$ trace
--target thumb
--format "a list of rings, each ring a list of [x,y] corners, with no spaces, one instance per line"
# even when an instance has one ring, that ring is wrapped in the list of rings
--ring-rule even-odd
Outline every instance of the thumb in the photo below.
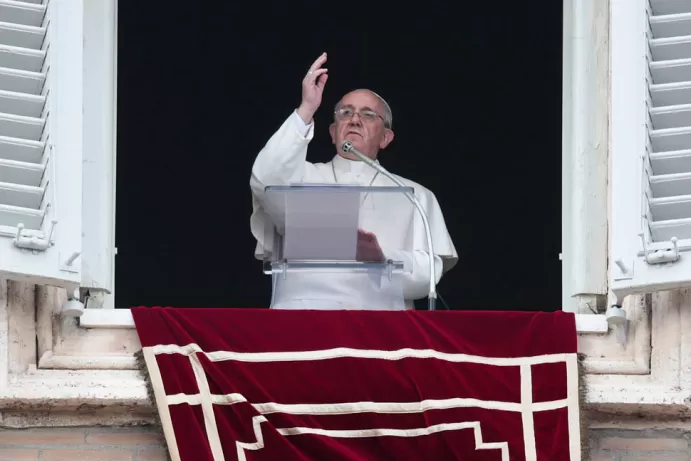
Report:
[[[325,86],[326,82],[328,79],[328,74],[324,74],[320,76],[317,81],[317,85],[316,85],[319,89],[323,89]]]

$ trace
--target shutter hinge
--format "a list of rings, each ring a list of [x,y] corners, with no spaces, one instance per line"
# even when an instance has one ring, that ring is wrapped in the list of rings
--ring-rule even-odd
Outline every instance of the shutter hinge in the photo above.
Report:
[[[680,258],[676,237],[672,237],[671,240],[672,248],[650,251],[648,251],[645,235],[643,233],[639,234],[642,240],[644,255],[646,263],[651,264],[657,264],[672,263],[678,261]]]
[[[33,252],[44,251],[51,247],[54,243],[52,240],[54,229],[57,222],[55,219],[51,223],[50,233],[47,239],[44,233],[42,233],[27,235],[23,233],[24,226],[21,222],[17,226],[17,233],[13,244],[18,248],[32,250]]]

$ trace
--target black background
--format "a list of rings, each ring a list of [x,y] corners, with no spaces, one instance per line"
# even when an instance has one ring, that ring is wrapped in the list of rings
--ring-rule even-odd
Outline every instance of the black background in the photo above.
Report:
[[[388,169],[425,185],[437,195],[461,261],[440,283],[439,290],[451,309],[554,310],[561,308],[561,103],[562,2],[417,2],[406,8],[402,2],[339,3],[258,1],[254,2],[190,2],[170,1],[124,2],[119,3],[118,127],[116,304],[120,307],[161,305],[181,307],[267,307],[270,299],[270,281],[253,255],[255,242],[248,227],[251,211],[250,170],[257,152],[300,102],[300,84],[306,70],[322,51],[328,52],[329,77],[308,158],[312,161],[328,161],[335,153],[327,131],[334,103],[347,91],[365,86],[381,94],[392,105],[396,140],[379,158]]]

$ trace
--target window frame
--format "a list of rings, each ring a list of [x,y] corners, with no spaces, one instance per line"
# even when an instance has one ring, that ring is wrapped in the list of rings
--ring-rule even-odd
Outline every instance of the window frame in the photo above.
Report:
[[[582,117],[594,108],[606,119],[608,114],[606,105],[593,105],[597,95],[591,91],[588,98],[571,98],[578,84],[592,88],[592,84],[584,80],[589,69],[582,65],[596,59],[601,65],[603,55],[589,56],[582,41],[573,40],[573,32],[587,24],[588,17],[578,13],[571,0],[565,0],[564,17],[564,88],[563,199],[564,209],[562,218],[563,240],[562,260],[564,269],[563,310],[583,314],[594,313],[584,309],[593,298],[606,293],[606,276],[607,258],[606,251],[598,251],[599,246],[606,249],[607,208],[602,204],[606,191],[606,165],[603,165],[602,150],[584,150],[582,157],[576,158],[573,152],[581,152],[579,146],[588,145],[594,136],[602,137],[602,133],[593,133],[583,121]],[[95,237],[84,245],[84,261],[102,261],[94,266],[106,270],[86,271],[80,288],[87,290],[93,286],[106,287],[105,292],[92,293],[86,300],[84,324],[90,324],[90,316],[95,315],[102,319],[109,318],[115,328],[122,326],[122,313],[93,313],[94,309],[110,310],[114,308],[114,262],[116,251],[114,237],[115,229],[116,145],[117,121],[117,0],[99,2],[84,1],[84,72],[85,76],[84,171],[84,231]],[[601,332],[605,320],[600,318],[578,323],[586,331]],[[576,104],[581,119],[572,118],[571,104]],[[593,181],[589,171],[603,171]],[[602,40],[602,36],[597,36],[594,40]],[[591,193],[594,188],[598,194]]]
[[[583,83],[590,70],[583,69],[584,49],[574,49],[574,45],[582,46],[582,41],[574,40],[571,33],[575,27],[585,27],[587,18],[572,13],[576,11],[573,5],[574,0],[565,0],[564,29],[564,72],[565,77],[564,92],[564,144],[563,153],[565,165],[575,163],[581,166],[576,175],[566,166],[563,171],[564,184],[563,197],[564,210],[562,217],[564,239],[564,249],[561,256],[564,263],[564,286],[562,290],[564,302],[562,306],[563,310],[585,315],[577,315],[577,326],[580,333],[607,333],[607,321],[603,315],[587,317],[594,312],[579,309],[578,305],[591,298],[606,293],[607,279],[606,269],[607,265],[606,245],[607,239],[607,206],[602,204],[607,193],[606,140],[597,151],[587,151],[587,157],[576,159],[572,153],[580,146],[589,142],[593,133],[582,130],[585,125],[571,120],[569,105],[572,100],[570,96],[574,90],[573,82]],[[116,292],[92,298],[79,322],[86,328],[133,328],[130,311],[126,309],[114,309]],[[111,17],[114,22],[102,28],[113,31],[113,46],[107,46],[101,56],[113,55],[106,58],[111,63],[117,63],[117,0],[112,0],[116,9]],[[596,95],[591,93],[590,100],[581,102],[582,113],[587,113]],[[595,107],[606,120],[608,116],[608,104],[600,104]],[[602,169],[595,181],[589,180],[592,176],[588,172],[595,166]],[[576,215],[572,213],[574,200],[579,207],[587,200],[586,206]],[[596,40],[606,40],[608,26],[606,22],[600,35]],[[113,181],[115,177],[115,153],[113,152],[111,165]],[[113,106],[113,144],[117,118]],[[608,53],[598,56],[600,66],[605,63]],[[573,71],[586,72],[575,79],[570,78]],[[601,271],[583,270],[591,267],[596,260],[595,266],[602,267]],[[113,84],[117,83],[117,64],[113,70]],[[576,194],[572,193],[571,184],[579,184]],[[591,191],[594,186],[599,191],[595,200]],[[604,67],[597,70],[605,76],[608,69]],[[579,287],[573,285],[573,275],[579,282]],[[113,198],[109,203],[114,204],[115,188],[113,184]],[[574,294],[585,294],[589,296],[573,297]],[[115,210],[113,206],[110,216],[114,216]],[[597,228],[599,232],[593,233],[592,228]],[[104,309],[92,309],[100,306]],[[603,136],[599,131],[596,136]],[[576,255],[583,255],[576,260]],[[604,251],[595,250],[601,247]]]
[[[117,158],[117,22],[118,0],[104,0],[94,1],[84,0],[84,115],[83,187],[86,192],[83,196],[83,232],[88,238],[83,240],[84,257],[81,290],[95,289],[104,295],[96,299],[102,299],[104,308],[114,307],[115,263],[116,248],[115,243],[115,214]]]
[[[609,78],[609,23],[609,2],[563,0],[562,166],[562,250],[560,257],[562,264],[562,307],[564,311],[585,314],[598,314],[607,295],[608,191],[608,135],[609,107],[608,100]]]

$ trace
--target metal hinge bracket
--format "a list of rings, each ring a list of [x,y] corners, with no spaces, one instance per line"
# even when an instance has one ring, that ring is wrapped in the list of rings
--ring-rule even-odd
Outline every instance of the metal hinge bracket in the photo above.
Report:
[[[43,233],[33,234],[27,234],[23,232],[24,228],[24,224],[20,222],[17,226],[17,232],[14,241],[15,247],[22,249],[32,250],[33,252],[44,251],[51,247],[54,243],[52,239],[55,227],[57,221],[53,220],[51,224],[50,232],[47,239]]]
[[[674,263],[680,259],[680,254],[678,248],[676,237],[672,237],[671,240],[672,247],[670,248],[650,251],[648,250],[645,235],[642,233],[638,235],[641,237],[643,245],[644,257],[647,264],[657,264]]]

